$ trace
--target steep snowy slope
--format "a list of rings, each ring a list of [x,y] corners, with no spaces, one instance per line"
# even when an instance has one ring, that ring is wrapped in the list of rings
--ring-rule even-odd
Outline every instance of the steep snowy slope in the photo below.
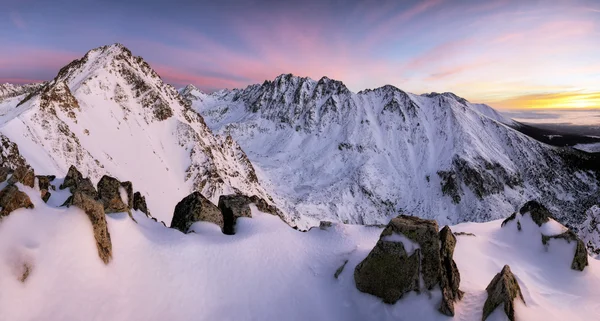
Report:
[[[507,263],[518,280],[526,305],[516,301],[516,319],[531,321],[590,321],[600,319],[600,261],[591,260],[583,272],[570,269],[575,244],[553,239],[548,247],[542,244],[538,227],[531,220],[522,222],[522,231],[517,230],[514,220],[502,229],[500,221],[461,224],[452,227],[453,231],[471,233],[476,235],[457,235],[454,258],[461,274],[460,289],[465,292],[463,299],[455,304],[455,318],[444,316],[437,311],[441,296],[438,288],[420,294],[408,293],[394,305],[384,304],[380,298],[357,291],[353,275],[355,266],[367,256],[379,238],[382,228],[351,225],[335,225],[325,231],[317,228],[305,233],[293,230],[272,215],[263,214],[252,208],[253,219],[239,218],[235,235],[223,235],[217,225],[200,221],[193,226],[198,233],[184,234],[148,219],[142,212],[133,211],[135,222],[124,213],[106,215],[112,243],[113,259],[107,266],[98,257],[91,224],[84,212],[78,208],[55,207],[40,201],[39,191],[17,184],[35,203],[35,209],[18,209],[0,222],[0,320],[184,320],[260,320],[264,321],[299,320],[344,320],[353,321],[422,320],[441,321],[445,320],[480,321],[487,294],[484,288]],[[487,321],[507,321],[501,306],[491,314]],[[333,275],[346,259],[348,262],[337,278]]]
[[[142,58],[133,56],[127,48],[117,44],[95,49],[61,69],[56,78],[36,92],[12,98],[0,104],[0,133],[18,145],[21,154],[37,173],[65,173],[70,165],[74,165],[95,182],[104,174],[131,180],[136,190],[149,197],[149,208],[159,219],[169,222],[175,204],[192,190],[198,190],[215,203],[220,195],[240,191],[250,195],[254,194],[269,199],[259,184],[251,164],[242,150],[230,137],[214,136],[203,120],[171,86],[163,83],[160,78]]]
[[[220,91],[193,101],[193,107],[201,113],[213,131],[230,135],[240,144],[254,165],[260,180],[273,196],[290,213],[301,218],[307,226],[324,219],[371,224],[384,222],[402,212],[439,220],[442,224],[469,221],[486,221],[498,218],[529,199],[538,199],[549,206],[564,223],[582,221],[585,208],[598,199],[598,182],[593,173],[572,167],[566,159],[580,156],[535,141],[503,124],[511,122],[488,106],[470,103],[452,93],[417,95],[406,93],[392,86],[352,93],[340,82],[325,77],[317,81],[288,74],[242,90]]]

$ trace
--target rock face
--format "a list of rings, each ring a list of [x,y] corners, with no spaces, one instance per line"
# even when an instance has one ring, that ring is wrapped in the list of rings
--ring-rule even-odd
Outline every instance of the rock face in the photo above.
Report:
[[[99,256],[105,264],[109,263],[112,257],[112,245],[107,225],[103,204],[81,191],[75,191],[72,197],[71,205],[79,207],[86,213],[92,224],[95,239]]]
[[[218,206],[221,211],[223,219],[223,234],[234,235],[235,233],[235,227],[238,217],[252,217],[250,208],[248,204],[252,203],[251,198],[243,195],[220,195]]]
[[[21,166],[14,170],[14,171],[8,181],[9,184],[13,184],[17,182],[23,183],[22,184],[34,188],[35,176],[33,169],[30,168],[25,166]]]
[[[545,235],[540,229],[541,241],[545,246],[549,246],[549,241],[553,239],[561,239],[566,241],[569,243],[576,242],[576,249],[572,260],[571,267],[573,270],[582,271],[588,264],[588,254],[586,244],[571,230],[566,228],[563,233],[555,235]],[[516,220],[516,224],[518,231],[522,230],[521,220],[528,214],[533,222],[540,227],[551,220],[554,220],[551,212],[543,205],[535,201],[530,201],[521,207],[518,213],[514,213],[502,222],[502,227],[504,227],[511,221]]]
[[[197,221],[202,221],[211,222],[216,224],[223,228],[224,224],[222,215],[218,208],[202,195],[200,192],[197,191],[192,193],[183,199],[176,205],[172,221],[170,227],[177,229],[184,233],[188,232],[190,226]]]
[[[453,255],[456,244],[456,239],[449,227],[445,226],[439,233],[440,242],[441,274],[440,280],[442,293],[442,303],[440,307],[440,312],[449,316],[454,316],[454,302],[462,299],[464,293],[459,289],[460,281],[460,274],[456,264],[453,259]]]
[[[121,187],[124,189],[127,200],[123,200],[126,205],[128,208],[129,209],[133,208],[133,187],[131,182],[129,181],[124,181],[126,182],[121,182]]]
[[[563,233],[558,235],[550,236],[542,235],[542,244],[547,245],[550,239],[561,239],[565,240],[569,243],[576,242],[576,247],[574,255],[571,266],[572,270],[583,271],[586,266],[588,266],[588,254],[587,249],[583,241],[577,237],[575,233],[569,230]]]
[[[460,277],[459,272],[452,258],[456,240],[449,228],[445,227],[438,235],[438,226],[435,221],[422,219],[415,217],[401,215],[391,220],[383,231],[375,247],[363,261],[357,265],[354,274],[356,285],[359,290],[382,298],[384,302],[391,304],[395,303],[406,293],[411,291],[432,290],[437,284],[442,288],[443,300],[440,310],[444,314],[453,315],[453,302],[462,298],[462,293],[459,289]]]
[[[19,208],[33,208],[34,206],[27,194],[19,190],[18,187],[12,184],[8,184],[0,193],[0,207],[2,208],[0,212],[0,218],[7,216],[13,211]]]
[[[549,221],[550,218],[552,218],[552,214],[549,212],[547,208],[536,201],[532,200],[524,204],[519,211],[522,215],[529,214],[534,222],[539,226]]]
[[[100,179],[97,185],[98,193],[98,198],[103,205],[105,213],[114,213],[125,212],[129,210],[128,206],[121,198],[120,188],[122,188],[121,182],[116,178],[105,175]],[[130,189],[131,191],[131,183],[128,182]]]
[[[35,177],[38,179],[38,185],[40,190],[42,201],[47,202],[51,195],[50,189],[55,190],[55,186],[50,183],[55,179],[55,175],[51,175],[43,176],[39,175]]]
[[[0,182],[3,182],[7,180],[9,173],[10,175],[13,171],[13,170],[7,167],[2,166],[1,168],[0,166]]]
[[[70,166],[67,174],[63,182],[59,187],[61,189],[69,188],[72,193],[79,191],[93,198],[97,198],[97,193],[90,179],[88,178],[83,178],[82,174],[73,166]]]
[[[150,214],[147,207],[146,201],[144,196],[142,196],[140,192],[136,192],[133,194],[132,209],[140,211],[144,213],[148,216]]]
[[[515,277],[511,271],[509,266],[505,265],[500,273],[497,274],[486,288],[488,295],[488,297],[484,304],[482,321],[485,321],[490,314],[501,304],[503,304],[505,313],[511,321],[515,321],[514,299],[518,297],[524,304],[525,301],[521,292],[520,287]]]

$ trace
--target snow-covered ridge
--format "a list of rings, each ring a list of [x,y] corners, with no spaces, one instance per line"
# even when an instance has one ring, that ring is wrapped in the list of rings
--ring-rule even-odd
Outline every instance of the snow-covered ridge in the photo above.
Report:
[[[325,77],[317,81],[287,74],[246,88],[216,92],[191,104],[203,115],[208,126],[217,133],[231,135],[245,151],[255,167],[259,179],[274,198],[283,204],[283,208],[309,226],[318,224],[319,219],[369,224],[381,223],[402,212],[439,220],[442,224],[497,219],[513,212],[518,205],[530,199],[537,199],[546,204],[563,223],[580,223],[584,212],[598,197],[599,184],[593,172],[574,167],[571,158],[579,157],[576,153],[546,145],[512,129],[511,122],[487,105],[473,104],[451,93],[418,95],[408,93],[390,85],[353,94],[340,82]]]
[[[123,45],[115,44],[94,49],[62,68],[54,79],[35,92],[15,97],[0,103],[0,133],[17,145],[22,156],[39,173],[65,173],[70,165],[74,165],[96,183],[104,173],[119,178],[127,177],[137,186],[142,186],[141,192],[148,197],[150,210],[163,216],[160,220],[169,221],[175,204],[192,190],[198,190],[215,203],[220,195],[238,192],[270,199],[259,183],[251,163],[232,137],[214,135],[197,112],[190,108],[190,102],[182,97],[172,86],[164,83],[156,72],[140,57],[133,56]]]
[[[381,227],[335,224],[328,228],[316,228],[304,233],[292,229],[274,215],[263,213],[251,205],[252,218],[237,219],[235,235],[225,235],[215,223],[195,222],[195,233],[184,234],[154,221],[140,211],[132,210],[130,218],[126,212],[106,215],[106,229],[110,234],[112,258],[106,265],[99,256],[92,223],[84,211],[76,206],[64,207],[58,205],[71,193],[57,188],[49,202],[44,204],[37,188],[15,183],[31,199],[34,208],[18,208],[0,221],[0,278],[3,290],[0,294],[0,320],[39,319],[60,320],[96,318],[115,320],[141,319],[146,320],[377,320],[450,320],[438,311],[442,294],[438,287],[426,291],[406,293],[396,304],[384,304],[380,298],[357,290],[354,274],[355,268],[375,246],[382,231]],[[465,223],[452,226],[456,239],[453,257],[460,275],[460,287],[463,297],[454,303],[454,320],[481,320],[487,286],[504,265],[509,265],[520,287],[525,304],[515,299],[515,320],[597,320],[600,285],[600,262],[592,259],[583,272],[573,270],[570,265],[576,245],[559,239],[544,245],[540,239],[540,228],[531,220],[520,216],[521,228],[517,230],[517,220],[503,224],[500,220],[483,223]],[[489,316],[487,320],[507,320],[500,305]],[[60,296],[41,295],[45,293],[60,293]],[[56,178],[54,185],[64,180]]]

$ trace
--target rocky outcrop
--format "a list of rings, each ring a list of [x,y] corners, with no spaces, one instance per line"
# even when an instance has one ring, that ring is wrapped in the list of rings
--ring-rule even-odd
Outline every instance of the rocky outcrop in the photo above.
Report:
[[[588,254],[587,249],[583,241],[577,237],[575,233],[568,229],[567,231],[558,235],[548,236],[542,234],[542,242],[544,245],[548,245],[548,242],[552,239],[561,239],[566,241],[569,243],[576,242],[576,247],[574,255],[571,266],[572,270],[583,271],[586,266],[588,266]]]
[[[13,170],[7,167],[2,166],[1,168],[0,166],[0,182],[3,182],[7,180],[8,176],[8,175],[12,174]]]
[[[127,199],[123,201],[129,209],[133,208],[133,187],[131,182],[129,181],[123,181],[125,182],[121,182],[121,186],[124,190],[125,195]]]
[[[177,229],[186,234],[192,224],[199,221],[204,221],[216,224],[223,229],[224,224],[222,215],[218,208],[202,195],[200,192],[196,191],[187,196],[176,205],[172,220],[170,227]]]
[[[10,213],[19,208],[33,208],[34,206],[27,194],[19,190],[17,186],[13,184],[10,184],[0,191],[0,218],[3,217],[8,216]]]
[[[518,297],[524,304],[525,302],[517,280],[511,271],[509,266],[505,265],[500,273],[497,274],[486,288],[488,296],[484,304],[482,321],[485,321],[490,314],[501,304],[503,304],[505,313],[511,321],[515,321],[514,299]]]
[[[548,210],[545,206],[534,200],[531,200],[524,204],[519,211],[523,216],[528,213],[531,217],[534,222],[539,226],[549,221],[550,218],[553,218],[552,214]]]
[[[34,187],[35,177],[34,170],[31,168],[27,166],[19,166],[13,171],[12,175],[8,180],[8,184],[13,184],[18,182],[26,186],[32,187],[33,188]]]
[[[218,206],[221,211],[223,218],[223,234],[234,235],[235,233],[235,226],[238,218],[243,217],[252,217],[251,212],[249,205],[251,202],[249,197],[242,195],[238,195],[235,194],[231,195],[221,195],[219,199]]]
[[[503,221],[501,226],[505,227],[509,222],[516,221],[517,230],[521,231],[522,227],[521,220],[526,219],[531,219],[538,227],[542,227],[543,224],[550,222],[550,220],[554,220],[551,212],[543,205],[535,201],[529,201],[523,205],[519,211],[514,213]],[[555,239],[565,240],[569,243],[574,242],[576,243],[575,252],[571,263],[571,267],[573,270],[582,271],[588,264],[588,254],[586,244],[570,229],[564,228],[564,232],[554,235],[545,235],[541,229],[538,231],[541,237],[541,241],[545,246],[549,246],[550,240]]]
[[[447,226],[438,235],[438,226],[435,221],[422,219],[415,217],[401,215],[391,220],[382,233],[379,240],[374,248],[363,261],[356,266],[354,274],[356,285],[359,290],[382,298],[385,303],[394,304],[406,293],[413,291],[431,290],[438,284],[442,290],[443,300],[440,310],[443,314],[453,315],[453,303],[462,297],[462,293],[459,289],[460,277],[459,272],[452,258],[456,240]]]
[[[28,165],[26,161],[20,153],[19,150],[18,145],[10,140],[9,138],[0,133],[0,163],[2,167],[6,167],[12,170],[16,169],[20,167],[27,167]]]
[[[83,210],[90,220],[92,224],[94,236],[96,243],[99,256],[104,263],[108,264],[112,257],[112,245],[107,225],[103,204],[81,191],[75,191],[72,197],[71,205],[76,206]]]
[[[55,175],[38,175],[36,177],[38,181],[38,186],[40,190],[41,197],[44,202],[47,202],[51,195],[50,189],[51,190],[55,190],[55,186],[50,183],[55,179]]]
[[[442,293],[442,303],[440,307],[440,312],[449,316],[454,316],[454,302],[462,299],[464,293],[459,289],[460,281],[460,274],[456,264],[453,259],[453,255],[456,244],[456,239],[451,230],[447,225],[439,232],[440,244],[440,256],[441,262],[440,285]]]
[[[140,192],[136,192],[133,195],[132,209],[136,210],[140,211],[144,213],[149,217],[150,213],[147,207],[146,201],[144,196],[142,196]]]
[[[70,166],[67,174],[63,182],[59,187],[60,190],[67,188],[73,193],[76,191],[79,191],[93,198],[97,198],[97,192],[89,178],[84,178],[82,174],[74,166]]]
[[[128,205],[123,201],[121,197],[120,188],[123,188],[121,182],[116,178],[105,175],[100,179],[97,185],[98,194],[98,198],[103,205],[105,213],[116,213],[125,212],[129,210]],[[131,192],[131,185],[128,181],[130,190]]]

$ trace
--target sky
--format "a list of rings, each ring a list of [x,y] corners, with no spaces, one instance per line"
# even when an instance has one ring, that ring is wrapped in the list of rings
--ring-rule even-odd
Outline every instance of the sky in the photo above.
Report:
[[[560,109],[600,109],[600,1],[553,0],[527,1],[494,0],[352,1],[333,0],[277,1],[220,1],[84,0],[0,0],[0,78],[0,82],[25,83],[52,79],[61,67],[93,48],[118,42],[146,60],[165,81],[179,87],[190,83],[208,92],[224,88],[238,88],[272,79],[284,72],[319,79],[323,76],[343,81],[353,92],[390,84],[409,92],[418,93],[451,91],[474,102],[487,103],[499,109],[555,108]]]

